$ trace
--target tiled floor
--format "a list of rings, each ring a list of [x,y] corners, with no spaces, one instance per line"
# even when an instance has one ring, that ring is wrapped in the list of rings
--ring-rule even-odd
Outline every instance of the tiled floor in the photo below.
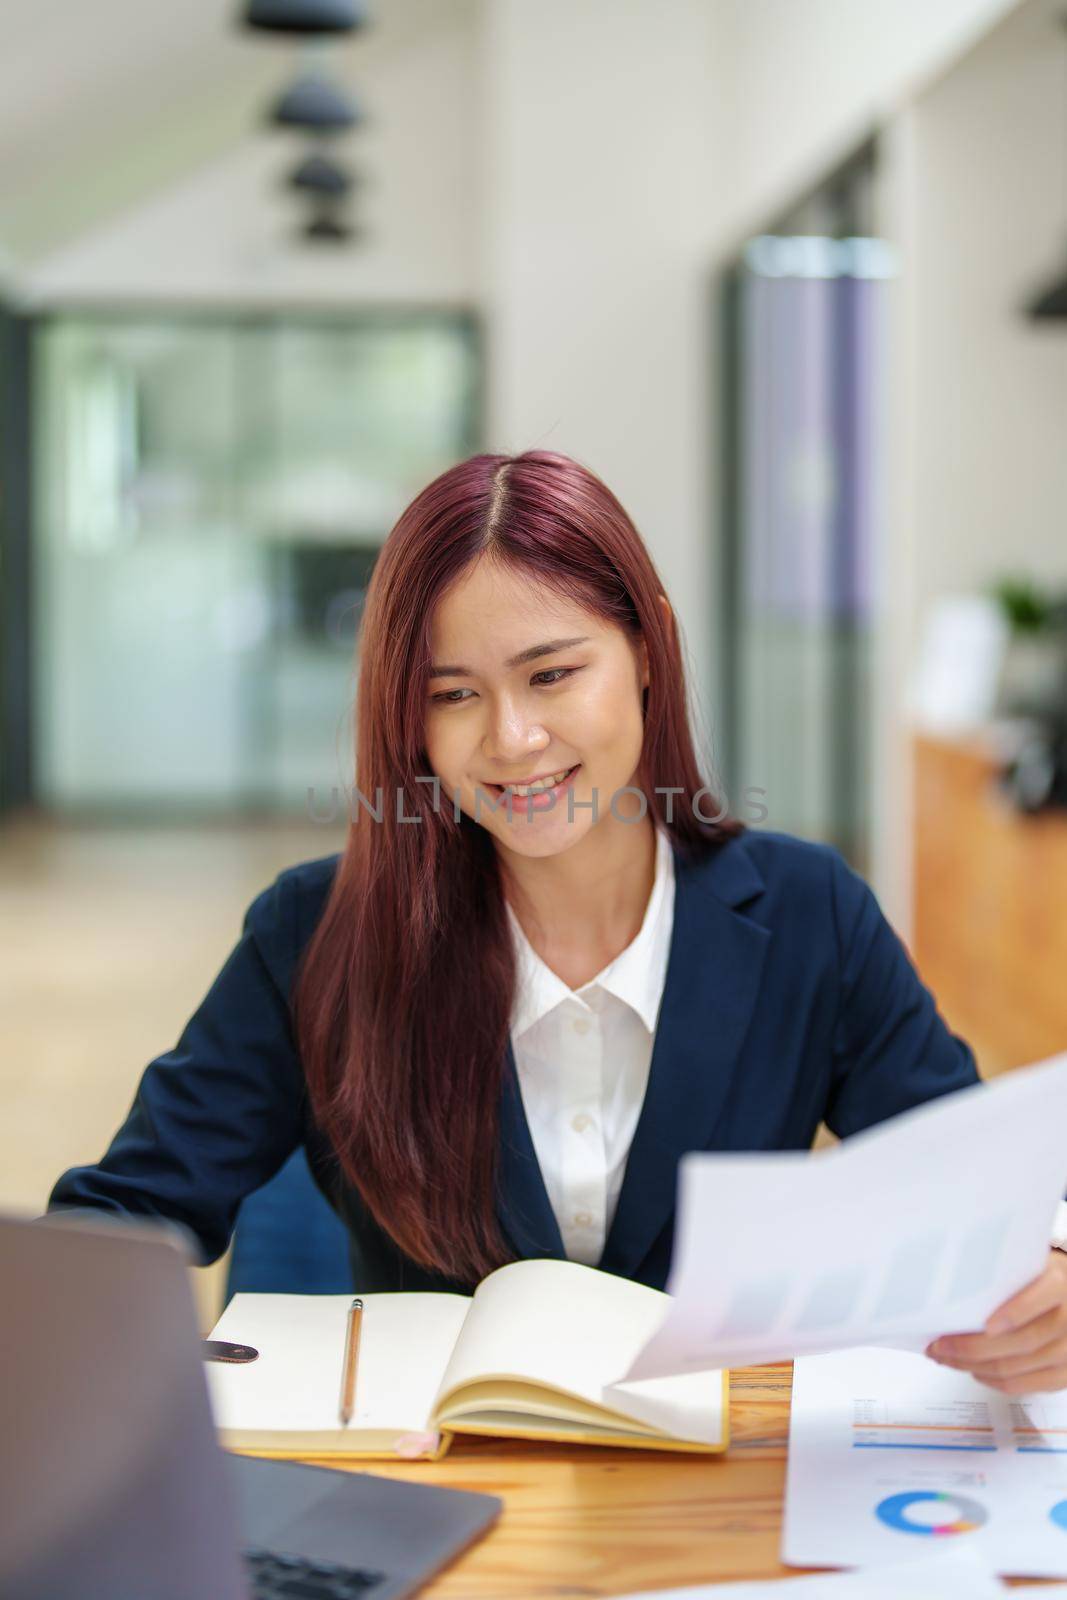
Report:
[[[192,824],[178,828],[58,824],[23,818],[0,829],[0,1124],[3,1130],[3,1160],[0,1164],[0,1208],[38,1215],[58,1174],[70,1165],[97,1159],[126,1113],[145,1063],[172,1045],[236,941],[246,906],[282,867],[341,848],[342,830],[301,823]],[[203,1318],[212,1321],[221,1283],[221,1269],[195,1273]]]

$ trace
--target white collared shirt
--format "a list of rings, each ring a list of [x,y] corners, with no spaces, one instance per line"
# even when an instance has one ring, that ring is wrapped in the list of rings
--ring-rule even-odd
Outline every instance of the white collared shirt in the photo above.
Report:
[[[599,1261],[615,1210],[634,1133],[647,1088],[654,1035],[664,987],[673,923],[675,884],[673,855],[668,834],[657,825],[656,875],[641,927],[633,941],[611,962],[578,990],[571,990],[534,951],[509,904],[507,910],[516,946],[518,971],[510,1034],[524,1107],[538,1161],[569,1259],[595,1266]]]

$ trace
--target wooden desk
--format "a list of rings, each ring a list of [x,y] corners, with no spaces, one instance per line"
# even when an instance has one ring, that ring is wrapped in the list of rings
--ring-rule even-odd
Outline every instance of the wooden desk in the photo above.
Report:
[[[803,1569],[782,1567],[779,1556],[792,1364],[735,1370],[731,1375],[731,1443],[728,1455],[711,1457],[597,1447],[567,1447],[523,1441],[455,1440],[441,1463],[370,1462],[365,1469],[391,1477],[500,1494],[506,1507],[496,1528],[423,1592],[437,1600],[546,1600],[550,1597],[594,1597],[720,1581],[795,1576]]]

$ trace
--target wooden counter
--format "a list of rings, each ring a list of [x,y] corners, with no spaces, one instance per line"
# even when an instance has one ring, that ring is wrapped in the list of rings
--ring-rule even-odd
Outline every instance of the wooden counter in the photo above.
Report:
[[[1029,817],[1014,810],[994,792],[995,758],[980,741],[953,743],[920,736],[915,740],[915,824],[913,956],[948,1023],[971,1043],[987,1076],[1067,1049],[1067,812],[1057,811]]]

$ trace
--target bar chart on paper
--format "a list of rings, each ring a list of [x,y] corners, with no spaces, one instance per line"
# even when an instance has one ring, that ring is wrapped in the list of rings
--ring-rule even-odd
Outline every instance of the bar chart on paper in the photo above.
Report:
[[[1009,1082],[963,1088],[864,1130],[814,1159],[807,1152],[689,1152],[680,1161],[677,1221],[665,1317],[616,1383],[878,1345],[916,1354],[943,1332],[979,1330],[993,1310],[1039,1274],[1047,1261],[1051,1224],[1063,1194],[1067,1165],[1061,1131],[1067,1116],[1067,1053],[1008,1075]],[[791,1220],[787,1233],[777,1223],[784,1215]]]
[[[922,1403],[883,1396],[876,1398],[863,1397],[853,1400],[852,1449],[994,1452],[997,1448],[995,1431],[988,1403],[981,1399],[956,1399]]]
[[[782,1558],[788,1565],[857,1566],[918,1556],[935,1545],[957,1540],[971,1545],[1001,1575],[1067,1578],[1067,1399],[1052,1392],[1013,1402],[964,1373],[942,1367],[917,1353],[870,1346],[798,1359],[794,1371]]]
[[[1013,1445],[1017,1451],[1024,1453],[1067,1456],[1067,1399],[1059,1399],[1054,1393],[1011,1404]]]

